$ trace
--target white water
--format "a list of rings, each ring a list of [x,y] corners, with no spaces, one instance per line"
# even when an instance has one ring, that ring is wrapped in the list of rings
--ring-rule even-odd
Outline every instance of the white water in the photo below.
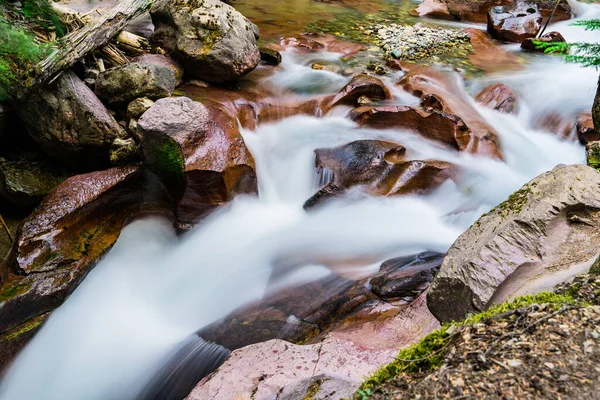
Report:
[[[319,278],[330,272],[323,264],[341,274],[370,271],[386,258],[429,250],[444,252],[473,221],[530,179],[560,163],[583,163],[584,149],[578,144],[560,141],[551,134],[531,129],[531,122],[538,110],[579,111],[590,108],[598,73],[545,59],[534,63],[523,73],[484,79],[486,83],[496,80],[511,84],[521,95],[523,106],[518,116],[505,115],[479,107],[480,113],[499,131],[507,163],[455,152],[408,132],[361,129],[341,116],[321,118],[298,116],[243,134],[256,160],[260,199],[239,197],[189,234],[178,240],[169,224],[158,217],[137,221],[125,227],[116,245],[71,296],[52,316],[15,362],[0,387],[0,399],[41,399],[54,400],[85,399],[134,399],[160,365],[161,361],[192,333],[247,302],[261,298],[266,291],[273,266],[290,268],[286,285]],[[435,193],[426,197],[369,198],[360,200],[339,199],[307,215],[301,206],[316,190],[313,150],[369,138],[378,138],[403,143],[410,158],[446,160],[461,166],[463,177],[458,185],[448,182]],[[281,87],[296,87],[302,80],[319,73],[320,85],[336,87],[343,83],[338,76],[305,68],[306,60],[288,58],[280,74],[271,82]],[[597,7],[582,6],[587,16],[600,14]],[[472,87],[482,86],[483,82],[471,82]],[[415,102],[403,93],[406,102]]]

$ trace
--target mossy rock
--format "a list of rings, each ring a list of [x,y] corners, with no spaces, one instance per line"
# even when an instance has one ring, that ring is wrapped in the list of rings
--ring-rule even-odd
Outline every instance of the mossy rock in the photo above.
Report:
[[[145,166],[156,175],[175,203],[179,202],[184,194],[186,185],[185,166],[185,160],[183,152],[177,141],[166,134],[152,131],[144,134],[141,144]]]

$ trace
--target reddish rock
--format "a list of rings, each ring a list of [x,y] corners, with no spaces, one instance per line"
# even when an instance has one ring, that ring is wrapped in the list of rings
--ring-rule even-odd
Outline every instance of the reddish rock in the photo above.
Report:
[[[352,105],[356,105],[357,99],[364,95],[371,100],[384,100],[391,99],[392,95],[383,82],[378,78],[365,74],[358,74],[353,77],[351,81],[338,92],[324,107],[327,111],[330,108],[340,104]]]
[[[287,387],[295,387],[306,379],[324,374],[332,375],[347,381],[349,386],[345,386],[345,391],[357,388],[362,380],[382,365],[390,362],[396,356],[399,349],[414,343],[426,334],[440,325],[428,311],[424,296],[422,295],[407,307],[387,306],[387,311],[381,312],[377,318],[367,321],[360,321],[329,333],[322,342],[310,345],[296,345],[280,340],[272,340],[251,345],[234,351],[230,357],[216,372],[202,380],[186,399],[195,400],[211,398],[240,398],[255,399],[274,398]]]
[[[576,123],[573,116],[565,115],[555,112],[551,112],[547,113],[544,113],[536,117],[533,123],[535,128],[556,134],[560,139],[571,139],[575,140],[575,127]]]
[[[295,37],[288,37],[281,39],[278,46],[271,46],[278,50],[282,50],[288,47],[293,47],[311,50],[326,50],[332,52],[344,54],[346,56],[350,56],[368,48],[364,44],[360,44],[342,40],[330,34],[305,33]]]
[[[325,46],[321,43],[305,35],[300,35],[302,36],[284,38],[279,43],[284,47],[294,47],[306,49],[311,50],[317,50],[324,49]]]
[[[491,7],[488,13],[487,30],[490,35],[496,39],[510,42],[521,43],[527,39],[535,37],[541,29],[542,20],[542,16],[536,4],[527,2],[518,1],[509,7],[507,6],[499,6]]]
[[[449,113],[463,122],[462,126],[457,120],[456,124],[460,127],[459,131],[462,135],[456,135],[456,142],[460,150],[476,154],[485,155],[498,159],[503,159],[499,138],[497,134],[471,104],[471,99],[467,96],[462,88],[458,86],[456,80],[431,68],[418,68],[404,76],[398,84],[410,93],[420,97],[425,95],[432,94],[443,101]],[[444,135],[447,139],[449,135],[445,133]]]
[[[583,113],[578,115],[576,127],[577,131],[578,138],[581,144],[585,145],[590,142],[600,140],[600,136],[596,130],[595,131],[591,113]]]
[[[538,49],[537,45],[532,41],[534,40],[539,42],[550,43],[557,43],[566,42],[563,36],[558,32],[550,32],[545,34],[538,38],[533,39],[533,38],[526,39],[521,43],[521,48],[528,51],[537,52],[544,52],[544,49]]]
[[[509,86],[502,84],[493,84],[482,90],[475,98],[477,102],[490,108],[507,113],[515,113],[518,107],[517,96],[515,92]]]
[[[471,44],[473,48],[473,52],[468,56],[471,63],[478,68],[491,73],[519,70],[523,68],[517,55],[506,51],[498,46],[496,42],[490,38],[484,31],[473,28],[469,28],[464,31],[469,35]]]
[[[449,110],[448,106],[446,105],[444,100],[435,95],[430,93],[431,94],[426,94],[421,97],[419,105],[422,109],[430,113],[435,111],[440,112],[448,112]]]
[[[487,14],[491,7],[511,5],[514,1],[510,0],[425,0],[418,6],[414,12],[416,15],[442,19],[465,21],[484,23],[487,21]],[[571,18],[572,11],[570,5],[565,1],[561,1],[553,18],[553,21],[567,20]],[[556,0],[540,0],[536,2],[545,20],[549,17],[555,6]]]

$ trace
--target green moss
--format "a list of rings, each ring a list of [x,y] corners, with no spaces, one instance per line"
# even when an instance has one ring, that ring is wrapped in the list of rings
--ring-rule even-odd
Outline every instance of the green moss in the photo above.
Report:
[[[30,331],[39,327],[46,318],[48,314],[45,314],[34,318],[18,326],[12,330],[0,336],[0,343],[7,342],[11,341]]]
[[[394,361],[375,372],[362,383],[354,397],[356,399],[363,399],[369,397],[372,390],[377,387],[404,372],[420,372],[434,370],[442,365],[445,355],[446,344],[452,338],[455,327],[474,324],[488,319],[493,316],[535,304],[547,304],[554,309],[566,304],[576,304],[577,302],[572,296],[546,292],[538,294],[520,297],[511,302],[504,303],[493,307],[486,311],[468,317],[463,321],[445,324],[440,328],[430,333],[414,345],[401,350]]]
[[[15,284],[10,282],[6,282],[0,289],[0,302],[6,301],[19,295],[25,293],[30,286],[29,284],[18,284],[20,283]]]
[[[167,140],[155,147],[156,163],[157,172],[174,178],[179,179],[183,177],[185,160],[180,147],[174,140]]]
[[[323,381],[321,379],[317,379],[309,385],[309,386],[306,393],[302,398],[302,400],[314,400],[316,395],[318,394]]]
[[[517,191],[510,195],[508,199],[493,209],[492,211],[499,211],[499,213],[502,217],[506,216],[511,213],[519,213],[527,202],[528,197],[531,192],[531,189],[529,185],[525,185],[525,186]]]

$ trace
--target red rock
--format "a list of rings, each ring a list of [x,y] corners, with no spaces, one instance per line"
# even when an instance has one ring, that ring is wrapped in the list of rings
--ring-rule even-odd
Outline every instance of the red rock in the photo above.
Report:
[[[525,40],[535,37],[542,27],[542,16],[535,3],[530,3],[519,0],[510,6],[499,6],[491,7],[488,13],[487,30],[490,35],[496,39],[510,42],[521,43]]]
[[[508,52],[502,49],[483,31],[473,28],[469,28],[464,31],[469,35],[473,49],[473,53],[469,55],[469,61],[478,68],[489,73],[519,70],[523,68],[518,57],[513,53]]]
[[[557,112],[549,112],[537,116],[533,123],[535,128],[556,134],[560,139],[571,139],[575,140],[575,128],[576,122],[572,116],[564,115]]]
[[[583,113],[578,115],[576,127],[577,131],[578,138],[581,144],[585,145],[590,142],[600,140],[600,136],[594,128],[594,126],[591,113]]]
[[[309,37],[305,36],[299,36],[295,37],[290,37],[282,39],[279,43],[284,47],[297,47],[306,49],[311,50],[317,50],[324,49],[325,46],[321,43]]]
[[[404,76],[398,84],[410,93],[420,97],[426,95],[432,94],[443,101],[449,112],[464,123],[455,122],[460,128],[455,136],[455,140],[460,150],[487,156],[498,159],[503,159],[499,137],[492,127],[488,124],[472,105],[464,90],[457,85],[456,81],[432,68],[423,68],[412,71]],[[449,143],[449,134],[445,131],[444,136]]]
[[[330,108],[340,104],[355,105],[358,98],[362,96],[365,96],[372,100],[384,100],[391,99],[392,95],[383,82],[378,78],[365,74],[359,74],[354,76],[350,82],[345,86],[330,100],[325,102],[324,109],[327,110]]]
[[[479,103],[496,110],[507,113],[515,113],[518,107],[516,94],[509,86],[502,84],[493,84],[482,90],[474,99]]]

